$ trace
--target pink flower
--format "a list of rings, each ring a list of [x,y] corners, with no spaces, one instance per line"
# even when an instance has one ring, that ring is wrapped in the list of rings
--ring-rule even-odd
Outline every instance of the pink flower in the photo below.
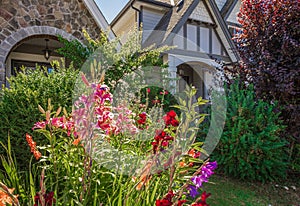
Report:
[[[169,92],[165,90],[163,91],[161,91],[160,94],[163,95],[167,95]]]
[[[32,130],[37,129],[45,129],[47,124],[49,123],[46,121],[41,121],[43,122],[39,122],[35,123],[33,127],[32,126]]]
[[[119,106],[115,108],[113,108],[113,110],[116,114],[116,118],[113,121],[113,126],[111,127],[116,127],[116,129],[114,129],[113,134],[118,135],[116,134],[123,133],[128,133],[131,135],[137,134],[139,130],[138,129],[135,125],[134,119],[135,115],[131,110],[124,106]]]
[[[64,125],[65,119],[64,117],[54,117],[56,118],[52,118],[51,121],[51,125],[57,128],[62,128],[64,129],[65,127],[65,123]]]
[[[156,99],[157,100],[152,100],[152,104],[159,104],[160,102],[160,100]]]

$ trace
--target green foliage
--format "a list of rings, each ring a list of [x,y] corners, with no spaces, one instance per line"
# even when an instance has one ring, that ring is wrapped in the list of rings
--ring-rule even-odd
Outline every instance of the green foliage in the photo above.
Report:
[[[47,110],[40,106],[39,108],[47,122],[45,128],[35,130],[35,139],[39,136],[43,136],[45,140],[43,144],[38,143],[36,146],[32,138],[28,144],[35,147],[31,151],[35,150],[41,152],[41,157],[29,170],[19,173],[11,156],[9,140],[7,149],[9,164],[5,164],[5,171],[0,174],[2,178],[6,180],[6,184],[12,187],[18,188],[17,192],[21,205],[34,205],[35,200],[53,192],[53,197],[56,205],[97,205],[101,204],[114,206],[133,205],[155,205],[156,199],[162,199],[171,188],[178,193],[174,201],[178,201],[182,196],[184,191],[188,185],[192,174],[198,174],[201,170],[202,161],[186,154],[182,159],[175,154],[185,147],[186,142],[193,142],[197,129],[189,127],[193,121],[196,126],[201,123],[204,115],[196,113],[195,108],[200,104],[205,104],[206,101],[200,99],[198,103],[192,102],[193,96],[197,93],[194,88],[186,91],[188,99],[186,103],[182,98],[176,107],[183,110],[182,122],[176,130],[175,127],[165,128],[165,132],[168,132],[178,138],[179,143],[174,141],[174,145],[170,149],[171,154],[167,155],[167,149],[161,156],[151,155],[153,138],[151,132],[149,141],[142,141],[133,139],[132,135],[125,135],[125,133],[109,136],[109,143],[120,150],[112,150],[113,156],[122,151],[127,151],[134,156],[138,156],[141,152],[148,157],[146,162],[151,163],[144,166],[144,162],[137,162],[133,163],[140,169],[131,168],[131,173],[124,173],[114,170],[107,169],[105,162],[109,161],[109,156],[98,156],[92,153],[99,152],[104,154],[102,149],[97,143],[98,135],[87,141],[81,140],[80,144],[75,144],[76,136],[73,129],[69,130],[63,128],[60,123],[67,125],[73,120],[65,116],[60,117],[61,109],[53,110],[53,105],[48,101]],[[187,144],[185,149],[191,147],[202,152],[200,142],[191,145]],[[179,158],[187,163],[192,163],[194,166],[180,167],[178,165]],[[163,163],[170,164],[170,168],[166,167],[158,172],[156,167]],[[149,118],[153,125],[157,122],[154,118],[155,115],[149,113]],[[124,168],[128,162],[120,162],[120,168]],[[93,146],[89,152],[87,148],[90,140]],[[148,135],[147,130],[144,129],[143,138]],[[2,162],[7,162],[6,158],[2,158]],[[193,199],[188,199],[188,202],[193,202]],[[110,150],[107,146],[105,150]],[[57,125],[57,121],[62,121],[58,124]]]
[[[143,88],[141,91],[141,103],[145,105],[147,108],[151,108],[155,106],[162,106],[164,112],[167,112],[173,109],[174,109],[177,114],[179,114],[179,110],[175,108],[176,109],[172,108],[172,106],[178,104],[174,96],[168,91],[156,86],[150,86],[146,88]]]
[[[10,185],[11,187],[16,189],[16,193],[18,194],[22,194],[21,196],[22,198],[26,198],[26,195],[24,195],[25,192],[23,187],[25,186],[22,184],[20,184],[22,177],[18,172],[18,169],[16,164],[16,160],[13,155],[11,149],[10,137],[8,136],[7,142],[7,146],[6,146],[1,142],[0,142],[2,149],[4,149],[6,153],[6,155],[2,155],[0,156],[1,162],[3,168],[2,172],[0,169],[0,176],[1,182],[2,182],[7,185]]]
[[[72,94],[75,81],[78,75],[78,72],[71,68],[62,68],[58,67],[56,71],[54,71],[49,74],[43,69],[37,69],[34,71],[24,71],[15,76],[12,77],[8,80],[11,88],[3,88],[0,92],[1,93],[0,100],[0,140],[6,145],[7,135],[10,134],[11,140],[11,147],[16,157],[20,167],[28,166],[30,158],[28,151],[29,150],[25,139],[25,133],[31,131],[33,124],[41,119],[41,115],[37,105],[46,106],[49,98],[54,102],[54,108],[63,107],[70,112],[72,104]],[[1,153],[5,152],[2,148]]]
[[[124,39],[124,37],[115,38],[114,40],[108,41],[106,36],[103,32],[100,39],[93,40],[85,30],[84,35],[86,40],[86,44],[84,47],[79,41],[75,40],[69,42],[61,38],[58,39],[65,45],[61,48],[57,52],[73,61],[75,68],[84,70],[86,66],[89,70],[90,65],[95,59],[101,63],[102,68],[105,68],[105,83],[113,89],[116,82],[126,75],[141,67],[155,66],[165,68],[166,66],[161,57],[161,53],[171,48],[166,46],[155,48],[153,46],[142,48],[142,32],[135,28],[126,34],[126,42],[122,45],[120,45],[121,39]]]
[[[254,84],[256,97],[264,100],[268,102],[276,101],[281,111],[280,117],[286,126],[285,132],[283,137],[290,140],[291,146],[294,138],[300,144],[300,117],[299,113],[300,107],[300,80],[299,68],[300,64],[299,58],[300,54],[300,24],[298,20],[300,17],[300,4],[299,0],[280,1],[264,0],[242,0],[241,9],[238,15],[242,30],[236,37],[237,48],[243,63],[240,69],[248,79],[248,80]]]
[[[95,41],[90,38],[88,34],[84,29],[83,31],[85,38],[86,36],[87,43],[88,44],[84,45],[82,43],[75,39],[71,41],[69,41],[60,36],[58,36],[58,40],[62,43],[63,43],[64,47],[57,49],[57,53],[62,55],[72,61],[74,65],[74,67],[78,69],[82,67],[82,66],[86,60],[97,48],[98,47],[107,41],[105,34],[101,33],[101,38],[100,36],[99,40],[95,40]]]
[[[65,45],[62,47],[56,50],[57,53],[60,54],[69,59],[72,61],[75,68],[80,68],[91,53],[91,49],[90,48],[85,46],[77,40],[75,40],[69,41],[60,36],[59,35],[58,40]]]
[[[241,89],[242,86],[236,81],[228,88],[226,88],[227,94],[227,108],[226,121],[222,135],[218,145],[212,155],[212,159],[217,160],[220,170],[231,176],[245,179],[263,181],[267,181],[279,178],[285,178],[287,169],[287,159],[286,142],[280,138],[280,133],[284,128],[279,120],[279,114],[273,111],[276,106],[267,103],[260,100],[257,101],[254,96],[253,85],[248,85],[245,89]]]

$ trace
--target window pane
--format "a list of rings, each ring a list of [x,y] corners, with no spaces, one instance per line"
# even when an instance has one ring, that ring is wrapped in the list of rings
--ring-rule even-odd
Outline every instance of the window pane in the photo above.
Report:
[[[183,39],[184,41],[183,26],[179,31],[177,35],[174,37],[173,41],[173,45],[178,47],[175,48],[180,49],[184,49],[184,44]]]
[[[197,27],[193,25],[189,25],[188,23],[187,28],[187,50],[197,51]]]
[[[200,28],[200,51],[205,53],[209,53],[209,40],[210,42],[209,33],[209,28],[201,27]]]
[[[221,44],[218,38],[217,39],[217,35],[215,31],[213,31],[212,34],[212,54],[216,54],[221,55]]]

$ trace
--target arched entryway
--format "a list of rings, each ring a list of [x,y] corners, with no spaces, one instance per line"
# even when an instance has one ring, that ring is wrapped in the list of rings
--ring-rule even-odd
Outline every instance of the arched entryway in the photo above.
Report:
[[[216,69],[213,67],[206,64],[202,62],[198,62],[194,61],[192,62],[185,62],[178,65],[177,66],[177,73],[180,78],[179,77],[178,84],[177,83],[179,92],[183,91],[185,88],[185,84],[192,85],[196,87],[197,88],[197,92],[196,97],[201,97],[205,99],[210,99],[211,90],[212,90],[214,83],[214,74],[216,73]]]
[[[36,64],[46,67],[49,71],[52,70],[51,61],[55,60],[59,61],[63,60],[64,63],[66,61],[64,57],[60,55],[56,52],[57,49],[62,47],[64,45],[57,40],[59,39],[55,36],[45,35],[37,35],[26,38],[17,44],[11,51],[7,58],[6,63],[6,76],[9,77],[16,74],[23,65],[28,69],[34,69],[36,66]]]
[[[56,37],[61,36],[68,40],[77,39],[70,34],[60,29],[54,27],[46,26],[34,26],[21,29],[18,31],[12,34],[3,41],[0,46],[0,85],[5,83],[6,77],[11,76],[14,72],[13,68],[23,64],[26,66],[36,65],[34,64],[37,63],[48,65],[50,61],[55,59],[59,59],[61,57],[54,50],[62,46]],[[44,51],[46,47],[46,43],[45,39],[48,39],[48,47],[52,54],[48,60],[44,58],[43,49]]]

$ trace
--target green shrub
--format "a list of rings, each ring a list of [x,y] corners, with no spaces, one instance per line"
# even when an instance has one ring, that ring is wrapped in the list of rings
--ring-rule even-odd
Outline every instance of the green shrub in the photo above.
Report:
[[[7,135],[9,134],[11,138],[11,144],[14,153],[17,159],[18,165],[22,167],[27,166],[30,159],[30,155],[28,146],[25,137],[26,132],[30,133],[34,123],[42,119],[41,114],[38,108],[38,104],[47,109],[48,101],[49,98],[53,102],[54,110],[60,106],[66,108],[67,111],[71,112],[72,100],[72,93],[75,81],[78,75],[78,71],[76,71],[72,68],[59,68],[49,74],[42,69],[38,69],[34,71],[24,71],[15,76],[12,77],[8,80],[11,88],[3,88],[0,92],[0,139],[6,146]],[[3,149],[0,149],[0,153],[4,153]]]
[[[178,103],[174,96],[168,91],[156,86],[151,86],[141,89],[140,93],[141,97],[141,103],[147,105],[147,108],[151,108],[155,106],[162,106],[164,112],[169,112],[167,111],[174,110],[177,114],[181,114],[180,113],[179,109],[173,107],[173,105],[177,105]]]
[[[256,100],[253,85],[250,85],[243,90],[237,81],[228,88],[226,88],[227,104],[226,121],[222,135],[218,145],[212,154],[212,159],[217,160],[220,170],[226,174],[237,178],[262,181],[262,182],[285,177],[287,168],[287,163],[286,141],[280,138],[280,131],[284,128],[279,120],[279,113],[274,113],[275,104],[271,105],[260,100]],[[208,120],[206,128],[207,129],[209,124]]]

